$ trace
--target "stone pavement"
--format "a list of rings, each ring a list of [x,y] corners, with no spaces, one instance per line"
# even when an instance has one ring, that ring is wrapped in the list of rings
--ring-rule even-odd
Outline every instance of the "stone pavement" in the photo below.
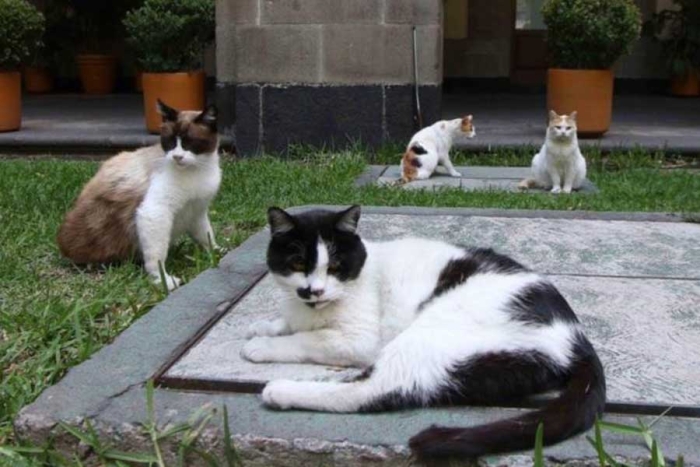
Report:
[[[91,96],[80,94],[53,94],[49,95],[24,95],[22,129],[17,132],[0,133],[0,152],[50,152],[58,156],[74,151],[111,153],[118,149],[136,147],[157,142],[157,136],[147,134],[144,127],[141,94],[116,94],[105,96]],[[629,148],[666,149],[670,151],[700,155],[700,106],[697,99],[684,99],[653,95],[621,95],[615,97],[613,121],[611,131],[600,140],[582,140],[582,145],[598,146],[604,149]],[[477,137],[459,142],[460,147],[478,151],[526,145],[540,146],[543,140],[546,120],[545,96],[541,94],[443,94],[442,103],[442,118],[452,118],[467,113],[474,113]],[[228,137],[222,141],[228,151],[232,139]]]
[[[88,416],[101,434],[121,443],[120,449],[138,448],[146,441],[138,432],[138,423],[144,421],[144,381],[155,376],[162,386],[155,393],[159,417],[173,423],[184,421],[198,408],[208,403],[227,406],[234,439],[247,465],[306,465],[327,462],[336,465],[357,465],[359,459],[406,466],[407,455],[406,440],[421,429],[434,423],[465,426],[511,416],[518,408],[486,408],[470,407],[429,409],[367,415],[269,411],[261,407],[255,393],[271,377],[336,378],[343,375],[335,369],[309,365],[252,365],[237,359],[243,332],[250,321],[274,314],[278,296],[266,274],[264,253],[269,234],[262,230],[224,258],[218,268],[208,270],[174,293],[119,336],[114,342],[77,367],[20,413],[14,425],[18,433],[37,442],[46,440],[58,420],[74,423]],[[700,340],[700,226],[671,215],[425,208],[364,208],[360,233],[371,239],[388,239],[413,234],[468,244],[491,246],[550,276],[572,304],[605,364],[609,390],[606,420],[634,425],[637,413],[648,421],[671,404],[675,408],[655,426],[654,433],[668,458],[683,454],[688,465],[700,464],[700,351],[697,345]],[[582,435],[546,450],[546,455],[563,463],[595,464],[595,453]],[[630,459],[649,458],[641,439],[604,434],[609,452]],[[527,457],[511,455],[489,460],[501,464],[527,463]],[[215,426],[205,437],[205,445],[215,445],[222,433]]]
[[[645,95],[615,95],[611,128],[601,139],[580,139],[582,147],[592,146],[606,150],[637,147],[654,150],[659,149],[671,152],[695,155],[700,154],[700,107],[698,99],[688,99],[649,94]],[[475,150],[490,150],[496,147],[519,147],[523,145],[541,146],[544,138],[547,119],[546,98],[545,94],[485,93],[461,94],[444,94],[442,102],[443,118],[456,118],[466,114],[474,114],[476,138],[459,140],[458,147]]]
[[[157,143],[159,139],[158,135],[150,134],[146,131],[143,110],[142,94],[114,94],[103,96],[97,96],[81,94],[49,94],[47,95],[23,95],[22,126],[20,131],[0,133],[0,152],[47,153],[57,156],[70,156],[72,151],[79,152],[110,153],[119,150],[144,146]],[[222,145],[230,145],[230,138],[223,138]]]
[[[464,191],[487,190],[494,190],[519,192],[518,185],[522,180],[531,176],[530,167],[497,167],[475,166],[460,166],[454,168],[462,174],[461,178],[449,176],[443,167],[438,167],[436,171],[428,180],[416,180],[399,186],[407,190],[424,189],[434,190],[444,188],[459,188]],[[359,187],[373,182],[379,185],[396,185],[400,180],[400,166],[369,166],[356,182]],[[582,187],[578,191],[582,193],[597,193],[598,189],[590,180],[586,179]],[[526,192],[545,192],[548,190],[536,189],[531,189]]]

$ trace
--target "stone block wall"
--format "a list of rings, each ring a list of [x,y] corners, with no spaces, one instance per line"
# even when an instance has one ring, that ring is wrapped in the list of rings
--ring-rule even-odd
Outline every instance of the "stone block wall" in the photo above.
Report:
[[[342,147],[358,141],[374,147],[392,141],[406,142],[416,129],[414,89],[413,26],[417,32],[420,101],[424,125],[439,118],[442,75],[442,0],[217,0],[217,98],[220,106],[223,131],[234,135],[239,153],[250,154],[266,151],[284,151],[291,143]]]

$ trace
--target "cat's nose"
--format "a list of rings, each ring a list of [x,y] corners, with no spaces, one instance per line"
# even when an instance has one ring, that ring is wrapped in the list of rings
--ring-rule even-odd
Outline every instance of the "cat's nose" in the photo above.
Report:
[[[176,154],[172,156],[173,158],[176,162],[180,162],[182,161],[184,156],[182,155]]]
[[[318,297],[322,296],[324,292],[324,289],[320,288],[321,289],[311,289],[310,291],[311,295]]]

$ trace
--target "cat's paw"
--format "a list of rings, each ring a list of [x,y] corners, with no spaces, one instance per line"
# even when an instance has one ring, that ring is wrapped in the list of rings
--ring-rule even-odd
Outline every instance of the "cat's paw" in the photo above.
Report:
[[[165,280],[168,290],[168,291],[172,291],[177,288],[182,284],[182,280],[180,278],[165,274]],[[154,276],[153,283],[157,285],[162,285],[162,280],[160,276]]]
[[[212,246],[212,251],[222,256],[226,254],[229,250],[228,248],[216,244]]]
[[[262,400],[264,405],[268,407],[280,410],[286,410],[295,407],[295,395],[299,393],[301,383],[296,381],[286,380],[273,380],[266,385],[262,392]]]
[[[561,188],[557,186],[555,186],[549,191],[554,194],[558,194],[561,193]]]
[[[462,174],[456,171],[452,172],[449,173],[449,174],[451,177],[460,178],[462,177]]]
[[[563,193],[570,194],[572,192],[572,188],[570,187],[564,187],[562,190]]]
[[[254,337],[244,345],[241,351],[241,357],[253,363],[260,363],[273,361],[271,349],[271,338],[267,337]]]
[[[272,336],[276,335],[274,327],[273,322],[267,321],[258,321],[249,326],[245,334],[245,339],[251,339],[255,337],[262,336]]]

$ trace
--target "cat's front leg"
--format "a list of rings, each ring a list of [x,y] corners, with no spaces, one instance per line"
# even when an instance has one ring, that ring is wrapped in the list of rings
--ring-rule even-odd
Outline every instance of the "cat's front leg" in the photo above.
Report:
[[[256,337],[245,344],[241,352],[242,357],[254,363],[272,362],[287,363],[312,363],[336,366],[365,366],[371,364],[376,354],[376,343],[373,339],[357,336],[349,337],[337,330],[327,329],[298,333],[292,335],[275,337]]]
[[[574,179],[573,167],[565,173],[563,186],[561,191],[568,194],[571,193]]]
[[[449,154],[445,154],[442,159],[443,166],[444,166],[450,175],[450,176],[455,177],[462,177],[462,174],[456,170],[451,161],[449,158]]]
[[[551,193],[555,193],[556,194],[561,192],[561,178],[559,173],[555,170],[550,170],[549,172],[552,182],[552,186]]]
[[[139,245],[143,258],[145,270],[151,277],[154,284],[161,284],[164,279],[168,290],[173,290],[181,284],[181,279],[166,273],[165,267],[172,230],[173,218],[166,209],[159,209],[144,205],[137,211],[136,218],[137,231],[139,239]],[[163,276],[161,278],[161,267]]]
[[[208,215],[206,206],[199,215],[194,219],[192,224],[189,228],[188,231],[190,235],[199,245],[208,250],[211,249],[219,252],[222,249],[216,243],[214,234]]]
[[[268,336],[266,337],[279,336],[289,334],[291,330],[287,321],[281,318],[270,321],[259,321],[252,324],[248,329],[246,333],[246,338],[249,339],[260,336]]]

